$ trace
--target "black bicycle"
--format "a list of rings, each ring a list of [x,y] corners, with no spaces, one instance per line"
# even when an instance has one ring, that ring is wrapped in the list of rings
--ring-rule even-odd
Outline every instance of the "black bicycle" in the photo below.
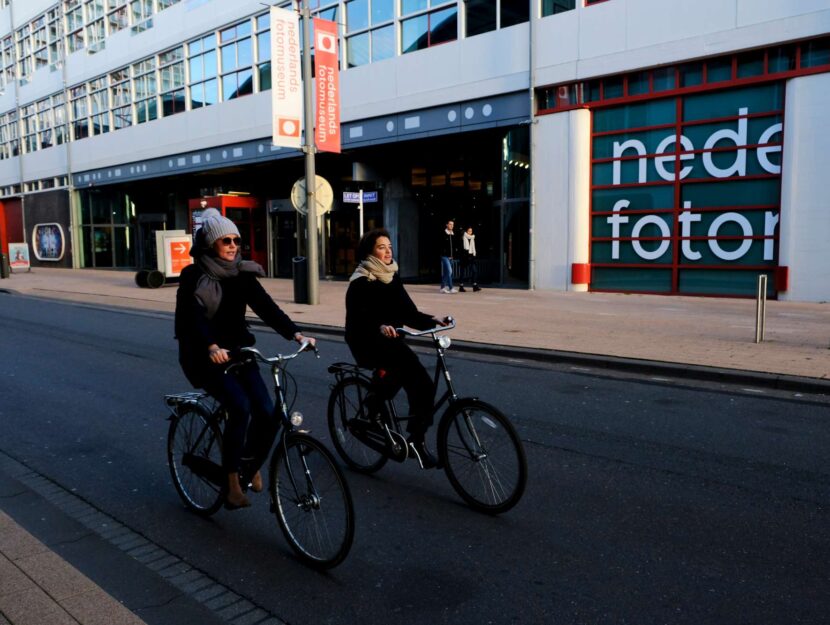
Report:
[[[495,407],[474,397],[458,398],[444,356],[451,344],[450,337],[442,333],[455,327],[455,322],[449,317],[448,325],[417,332],[401,328],[396,329],[398,333],[409,336],[431,336],[437,355],[434,386],[437,393],[440,376],[445,380],[446,390],[434,405],[432,414],[437,414],[443,404],[448,404],[438,424],[437,435],[438,467],[444,469],[453,488],[473,509],[495,515],[511,509],[520,499],[526,486],[527,474],[526,458],[520,438],[506,416]],[[335,449],[349,467],[361,473],[373,473],[383,467],[389,459],[399,462],[406,460],[409,452],[403,428],[409,417],[399,416],[391,398],[382,399],[374,392],[371,371],[350,363],[341,362],[330,366],[328,370],[336,379],[328,403],[328,423]]]
[[[269,486],[270,506],[287,541],[302,560],[317,568],[331,568],[342,562],[350,550],[354,533],[354,513],[351,495],[344,476],[333,456],[321,443],[299,427],[304,417],[286,402],[286,384],[294,379],[285,371],[287,362],[309,348],[311,344],[304,342],[296,353],[266,358],[255,348],[243,348],[225,373],[232,374],[233,369],[248,363],[264,363],[269,365],[273,376],[277,415],[281,420],[281,428],[269,464]],[[226,411],[219,402],[202,391],[165,395],[165,401],[171,412],[167,448],[168,462],[175,487],[187,506],[196,513],[206,516],[214,514],[223,504],[227,489],[227,476],[222,467],[222,425],[227,419]]]

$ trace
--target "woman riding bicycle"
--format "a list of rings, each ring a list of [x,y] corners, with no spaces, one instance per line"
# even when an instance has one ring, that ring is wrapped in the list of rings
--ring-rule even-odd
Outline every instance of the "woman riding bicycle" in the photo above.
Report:
[[[272,446],[278,427],[272,399],[255,363],[248,363],[227,376],[224,369],[235,349],[254,345],[255,340],[246,323],[245,314],[247,305],[269,326],[285,338],[301,343],[305,340],[315,343],[313,338],[305,338],[300,330],[266,292],[257,279],[266,275],[259,264],[241,259],[240,234],[235,224],[212,208],[202,212],[202,225],[195,235],[191,254],[196,261],[182,271],[177,295],[175,331],[179,344],[179,361],[188,380],[196,387],[203,388],[227,409],[228,417],[224,432],[223,466],[228,478],[228,490],[225,508],[233,509],[251,506],[240,482],[240,470],[247,485],[249,479],[253,491],[258,492],[263,488],[260,468]]]
[[[427,469],[437,464],[425,445],[425,433],[432,424],[434,392],[432,380],[414,352],[405,344],[395,329],[405,325],[417,329],[427,329],[446,323],[427,314],[420,312],[405,290],[392,254],[391,241],[387,230],[375,229],[365,234],[360,241],[357,252],[360,262],[351,277],[346,296],[346,341],[358,365],[376,370],[374,378],[376,390],[383,398],[391,398],[403,386],[409,402],[410,416],[407,427],[409,435],[407,443]]]

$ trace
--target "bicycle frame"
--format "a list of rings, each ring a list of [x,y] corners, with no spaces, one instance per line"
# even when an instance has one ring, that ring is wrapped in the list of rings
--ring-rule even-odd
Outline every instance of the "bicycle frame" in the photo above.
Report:
[[[413,331],[402,328],[395,329],[400,334],[416,337],[430,335],[436,352],[436,365],[432,380],[433,392],[433,401],[432,414],[436,415],[441,407],[446,403],[450,406],[459,399],[454,387],[453,381],[446,362],[446,351],[450,345],[442,346],[440,332],[453,329],[456,323],[451,318],[447,326],[438,327],[422,331]],[[338,383],[348,376],[360,377],[373,386],[372,376],[366,374],[367,370],[350,363],[335,363],[328,368],[329,372],[334,374]],[[399,418],[393,402],[390,398],[388,402],[393,425],[399,426],[405,419]],[[446,385],[446,389],[439,399],[435,400],[439,385],[439,381],[443,377]],[[364,406],[365,397],[359,395],[360,408]]]

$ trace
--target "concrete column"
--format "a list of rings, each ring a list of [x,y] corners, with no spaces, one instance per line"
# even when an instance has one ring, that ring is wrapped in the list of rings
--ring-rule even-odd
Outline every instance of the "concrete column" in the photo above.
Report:
[[[827,112],[830,108],[830,73],[791,79],[787,84],[784,126],[784,143],[780,221],[779,226],[779,266],[789,268],[789,289],[779,293],[779,299],[801,301],[830,301],[830,249],[827,244],[830,239],[830,219],[828,215],[827,188],[827,156],[830,152],[830,126],[827,122]]]

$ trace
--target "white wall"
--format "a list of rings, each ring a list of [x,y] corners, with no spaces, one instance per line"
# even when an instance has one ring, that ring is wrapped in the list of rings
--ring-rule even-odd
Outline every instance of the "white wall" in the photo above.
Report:
[[[554,84],[711,56],[824,34],[830,32],[830,0],[612,0],[595,5],[541,19],[538,24],[536,64],[536,85]]]
[[[779,264],[790,268],[790,289],[780,295],[780,299],[803,301],[830,301],[830,196],[827,183],[830,148],[830,126],[827,115],[830,110],[830,73],[793,79],[787,84],[784,132],[785,141],[783,162],[779,258]]]
[[[589,256],[590,137],[590,113],[584,109],[539,117],[535,132],[533,159],[536,204],[534,230],[535,244],[535,287],[539,289],[572,290],[586,290],[585,286],[571,285],[571,263],[587,263]]]

